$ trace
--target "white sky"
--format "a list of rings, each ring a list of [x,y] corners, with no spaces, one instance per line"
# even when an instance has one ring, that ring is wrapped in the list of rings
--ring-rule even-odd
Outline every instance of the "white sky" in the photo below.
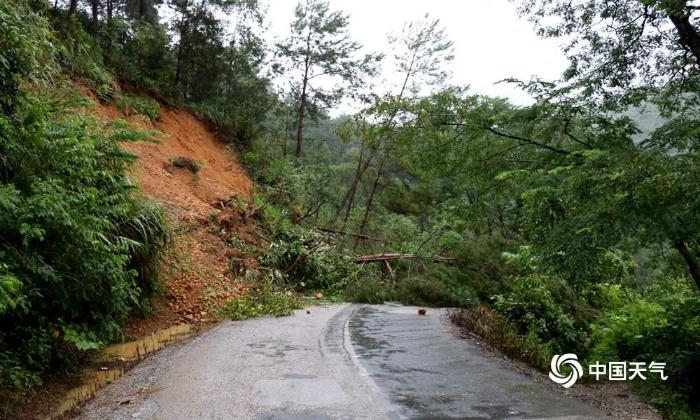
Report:
[[[518,16],[514,4],[505,0],[330,0],[332,10],[342,10],[349,14],[349,29],[352,37],[365,46],[366,51],[388,52],[387,33],[400,34],[405,22],[422,20],[427,12],[431,18],[439,18],[448,35],[454,42],[455,59],[450,67],[453,84],[471,85],[471,92],[509,98],[514,103],[524,105],[530,103],[529,96],[511,85],[494,83],[508,77],[527,79],[537,76],[550,80],[557,79],[567,65],[567,61],[555,40],[538,38],[531,23]],[[267,19],[270,26],[267,36],[269,42],[284,38],[288,35],[296,0],[265,0],[268,6]],[[393,69],[387,62],[383,69],[384,78],[390,83],[398,78],[392,76]]]

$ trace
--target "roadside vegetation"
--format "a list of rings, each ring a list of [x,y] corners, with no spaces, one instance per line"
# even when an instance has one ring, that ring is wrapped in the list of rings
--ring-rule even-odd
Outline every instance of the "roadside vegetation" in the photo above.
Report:
[[[149,311],[149,298],[158,292],[160,259],[170,236],[159,207],[142,199],[125,174],[134,158],[119,147],[119,142],[158,140],[154,133],[138,132],[121,123],[106,125],[77,111],[82,105],[75,81],[128,114],[156,121],[161,102],[189,109],[208,123],[241,157],[257,183],[251,202],[265,245],[252,250],[233,236],[228,245],[257,256],[257,268],[235,270],[251,293],[231,300],[222,311],[234,319],[288,314],[301,306],[299,296],[317,293],[357,302],[379,303],[392,300],[414,305],[454,307],[453,320],[508,355],[546,371],[553,354],[576,353],[584,363],[616,361],[666,362],[670,381],[637,380],[638,390],[670,418],[686,419],[698,417],[700,365],[700,184],[698,136],[700,37],[697,6],[688,1],[525,1],[512,4],[543,36],[560,39],[571,64],[560,80],[509,80],[533,96],[532,106],[518,106],[450,84],[451,40],[438,21],[427,17],[392,34],[391,52],[367,52],[348,34],[348,15],[319,0],[304,0],[296,9],[289,37],[272,46],[263,42],[264,12],[258,1],[77,1],[8,0],[0,3],[0,387],[3,401],[18,401],[45,371],[74,368],[84,353],[120,336],[119,326],[131,315]],[[388,54],[401,81],[394,88],[381,90],[372,83]],[[353,97],[363,106],[353,115],[330,117],[334,106]],[[196,174],[202,163],[172,157]]]

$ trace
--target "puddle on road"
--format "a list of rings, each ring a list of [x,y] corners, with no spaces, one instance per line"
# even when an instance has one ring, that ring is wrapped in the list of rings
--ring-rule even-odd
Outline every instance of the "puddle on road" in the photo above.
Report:
[[[79,405],[92,397],[95,392],[121,376],[138,362],[150,354],[190,336],[194,330],[190,324],[181,324],[155,332],[152,334],[133,341],[114,344],[107,347],[96,357],[84,371],[81,385],[68,391],[59,405],[48,418],[53,419],[65,418],[67,414]]]

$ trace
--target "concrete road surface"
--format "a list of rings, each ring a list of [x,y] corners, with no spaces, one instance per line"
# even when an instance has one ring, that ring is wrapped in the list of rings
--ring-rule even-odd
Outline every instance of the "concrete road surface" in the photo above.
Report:
[[[416,308],[390,305],[334,305],[327,307],[310,307],[310,315],[303,310],[290,317],[258,319],[224,323],[202,335],[159,352],[101,391],[82,410],[78,418],[83,419],[349,419],[538,418],[602,418],[603,412],[560,394],[484,356],[469,344],[454,337],[443,324],[439,310],[430,310],[427,316],[417,316]]]

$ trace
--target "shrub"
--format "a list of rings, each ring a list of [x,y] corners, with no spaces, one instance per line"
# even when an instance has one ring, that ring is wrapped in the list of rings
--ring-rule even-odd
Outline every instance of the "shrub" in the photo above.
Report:
[[[260,261],[264,267],[279,271],[284,277],[286,284],[290,284],[300,289],[323,289],[339,291],[356,278],[359,270],[349,255],[342,250],[324,242],[323,238],[312,230],[297,227],[279,232],[270,247],[270,252],[260,257]]]
[[[679,367],[700,344],[700,298],[687,279],[666,279],[651,285],[641,293],[629,293],[629,300],[618,308],[602,313],[598,321],[592,327],[591,341],[594,345],[590,360],[642,360],[646,361],[661,360],[668,362],[671,367]]]
[[[56,43],[58,53],[57,57],[61,66],[71,74],[77,76],[81,76],[96,93],[101,100],[111,100],[118,89],[116,81],[112,75],[105,67],[103,61],[103,52],[96,39],[87,34],[77,16],[66,16],[52,21],[55,32],[60,42]]]
[[[0,65],[0,112],[9,114],[13,111],[17,97],[22,95],[21,85],[24,80],[36,81],[54,77],[57,67],[55,61],[56,49],[49,41],[51,35],[47,21],[37,13],[32,12],[23,1],[15,0],[1,1],[0,8],[0,62],[4,64]],[[3,158],[0,154],[0,170],[2,170]]]
[[[460,308],[470,306],[474,304],[476,299],[473,291],[469,288],[463,285],[458,284],[455,280],[448,276],[438,277],[436,272],[433,276],[429,277],[419,276],[411,276],[398,281],[396,293],[397,300],[404,304],[411,305],[445,307]]]
[[[461,309],[450,312],[451,321],[462,328],[477,335],[489,344],[506,355],[515,359],[521,360],[543,371],[547,370],[552,357],[555,353],[549,343],[543,343],[532,331],[525,335],[519,334],[515,328],[489,306],[485,304],[481,304],[469,309]]]
[[[247,294],[238,297],[228,302],[225,309],[226,314],[233,320],[242,320],[265,315],[282,316],[290,316],[295,310],[303,308],[303,306],[300,299],[290,291],[276,291],[268,283],[252,290]]]
[[[193,160],[193,159],[186,157],[181,156],[175,157],[170,159],[170,163],[174,166],[179,168],[183,168],[187,169],[194,174],[197,174],[202,167],[201,163]]]
[[[367,276],[363,276],[362,278],[348,286],[345,291],[345,298],[350,301],[358,303],[377,304],[381,304],[387,301],[393,301],[397,299],[396,291],[392,288],[389,288],[375,277]]]
[[[521,335],[534,335],[543,343],[550,343],[557,352],[581,352],[580,334],[571,315],[565,312],[561,304],[555,298],[552,291],[563,286],[542,275],[533,274],[528,276],[519,276],[514,278],[509,293],[495,296],[494,307],[516,330]]]
[[[590,339],[592,351],[586,362],[624,360],[649,362],[654,361],[667,363],[666,373],[676,372],[693,354],[700,346],[700,300],[693,284],[687,278],[673,278],[669,277],[656,282],[640,292],[625,290],[620,291],[625,298],[622,302],[614,299],[615,303],[601,313],[597,322],[591,327],[592,333]],[[696,418],[697,414],[690,407],[691,402],[683,383],[690,378],[674,375],[673,382],[679,385],[672,389],[664,382],[653,376],[646,381],[637,383],[639,389],[648,397],[651,404],[662,410],[671,419],[685,419]]]
[[[160,287],[161,264],[163,260],[165,250],[170,243],[171,233],[165,221],[162,209],[158,204],[135,201],[128,215],[117,224],[113,233],[118,237],[127,238],[132,241],[128,268],[134,270],[138,273],[137,280],[137,285],[140,292],[140,306],[143,311],[148,311],[151,307],[148,299],[156,293]]]
[[[116,107],[127,115],[140,115],[150,119],[152,121],[157,121],[161,118],[159,113],[160,107],[159,103],[154,99],[149,97],[139,96],[128,93],[120,93],[115,96],[114,103]]]

